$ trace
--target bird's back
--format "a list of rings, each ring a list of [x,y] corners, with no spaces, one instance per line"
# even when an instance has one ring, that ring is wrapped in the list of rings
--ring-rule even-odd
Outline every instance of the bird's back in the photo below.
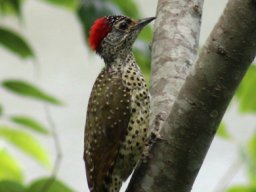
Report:
[[[85,132],[85,148],[84,157],[86,165],[87,178],[91,191],[96,192],[104,192],[104,187],[110,178],[109,177],[112,173],[112,169],[116,162],[117,157],[121,144],[125,138],[127,128],[130,118],[130,110],[129,105],[131,97],[129,88],[125,87],[122,82],[122,76],[121,72],[109,73],[106,67],[104,68],[96,80],[92,90],[88,105]]]

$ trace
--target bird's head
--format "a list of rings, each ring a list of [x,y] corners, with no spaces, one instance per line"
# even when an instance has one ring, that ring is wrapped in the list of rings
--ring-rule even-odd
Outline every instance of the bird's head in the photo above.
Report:
[[[118,55],[119,52],[123,50],[131,50],[131,48],[140,31],[150,22],[156,18],[154,17],[136,20],[125,16],[118,16],[108,16],[102,17],[96,20],[92,26],[90,30],[89,39],[89,44],[92,50],[96,51],[99,55],[103,57],[104,60],[111,59],[113,56]]]

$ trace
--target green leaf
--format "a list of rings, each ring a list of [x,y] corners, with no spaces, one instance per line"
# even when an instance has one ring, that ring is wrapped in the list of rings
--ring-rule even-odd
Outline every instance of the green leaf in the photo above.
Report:
[[[227,192],[256,192],[256,188],[251,186],[247,186],[239,185],[238,186],[234,186],[228,189]]]
[[[4,88],[15,93],[19,95],[30,97],[35,99],[51,103],[51,104],[60,105],[62,104],[58,99],[44,92],[35,86],[27,82],[22,81],[18,80],[5,80],[2,84]]]
[[[36,120],[33,119],[29,117],[23,116],[13,116],[9,119],[15,123],[23,126],[27,128],[29,128],[39,133],[46,134],[48,134],[49,133],[46,127]]]
[[[37,180],[32,183],[25,191],[26,192],[40,192],[43,190],[41,189],[45,187],[45,184],[50,183],[50,185],[47,185],[47,188],[45,188],[44,192],[74,192],[74,190],[73,190],[69,187],[60,181],[56,180],[57,179],[52,180],[52,178],[46,178],[42,178],[42,179]],[[49,183],[49,179],[52,181],[50,182]]]
[[[146,41],[148,44],[152,42],[153,34],[152,28],[150,26],[146,26],[140,33],[138,38],[141,40]]]
[[[50,162],[49,159],[49,155],[44,148],[39,142],[39,141],[30,134],[19,130],[15,130],[9,127],[5,126],[0,126],[0,137],[4,138],[7,141],[15,146],[22,151],[27,154],[31,157],[36,160],[41,164],[45,166],[49,166]]]
[[[230,137],[230,133],[229,135],[228,131],[226,127],[226,124],[222,121],[219,126],[217,132],[217,136],[218,136],[224,139],[229,139]]]
[[[4,181],[0,181],[0,192],[24,192],[25,189],[21,184],[11,180],[2,180]]]
[[[2,149],[0,149],[0,180],[4,180],[8,179],[17,181],[21,182],[23,179],[22,171],[19,164],[17,162],[6,150]],[[1,190],[1,185],[0,188]]]
[[[256,134],[254,134],[250,139],[247,146],[247,153],[248,151],[247,158],[247,164],[246,164],[248,168],[248,173],[250,180],[252,183],[256,183]]]
[[[44,1],[52,4],[58,6],[66,8],[72,10],[76,10],[76,9],[78,5],[78,0],[44,0]]]
[[[0,9],[1,13],[6,14],[4,15],[13,14],[20,17],[21,15],[21,0],[1,0],[0,3]]]
[[[248,151],[253,161],[256,163],[256,134],[254,134],[251,138],[248,143]]]
[[[255,113],[256,111],[255,89],[256,81],[256,67],[255,65],[251,65],[241,83],[237,91],[236,92],[235,97],[238,99],[239,103],[239,108],[240,112],[245,113]]]
[[[110,0],[110,2],[112,2],[122,11],[123,15],[126,15],[133,18],[137,18],[137,20],[140,16],[139,10],[137,4],[132,0],[126,0],[125,3],[123,1],[117,0]]]
[[[0,44],[2,45],[10,51],[24,59],[34,57],[34,55],[33,51],[31,47],[22,36],[21,36],[16,33],[15,32],[3,27],[0,27]]]

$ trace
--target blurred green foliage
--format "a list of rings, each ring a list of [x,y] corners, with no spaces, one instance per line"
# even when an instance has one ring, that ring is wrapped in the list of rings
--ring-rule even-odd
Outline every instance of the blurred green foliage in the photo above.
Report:
[[[62,102],[60,101],[56,98],[41,90],[35,86],[30,84],[30,83],[19,80],[6,80],[2,82],[2,85],[5,89],[21,96],[24,96],[39,100],[50,103],[51,104],[57,105],[61,105]]]
[[[13,192],[17,191],[21,192],[30,191],[34,192],[39,191],[51,180],[50,185],[46,187],[44,191],[55,192],[61,191],[68,192],[72,190],[64,184],[57,180],[53,180],[53,178],[46,178],[34,181],[27,187],[23,187],[24,176],[24,172],[22,168],[22,164],[12,151],[15,148],[32,159],[38,162],[42,166],[48,169],[51,164],[51,158],[49,153],[34,133],[46,136],[52,136],[49,133],[48,128],[36,119],[23,115],[10,115],[5,113],[4,103],[1,103],[0,108],[0,139],[5,145],[0,147],[0,191],[7,192]],[[7,92],[11,92],[20,97],[27,97],[31,99],[34,99],[42,103],[48,103],[52,105],[60,105],[63,103],[58,99],[34,85],[30,83],[15,79],[9,79],[0,82],[0,86]],[[22,59],[31,59],[35,58],[35,53],[29,42],[20,34],[6,27],[0,25],[0,46]],[[20,20],[22,19],[22,5],[27,2],[24,0],[0,0],[0,13],[2,17],[6,17],[13,16]],[[75,11],[79,2],[75,0],[58,1],[49,0],[46,2],[61,6],[69,9]]]
[[[31,47],[22,36],[11,30],[3,27],[0,27],[0,44],[4,46],[10,51],[19,56],[23,58],[30,58],[34,56],[34,55],[33,51]]]
[[[23,131],[18,130],[8,126],[0,126],[0,138],[4,139],[5,140],[9,143],[13,145],[18,149],[22,151],[30,156],[41,164],[45,166],[49,166],[49,155],[44,148],[39,142],[38,140],[34,138],[31,134]]]
[[[23,116],[19,116],[15,115],[17,116],[12,116],[10,117],[10,121],[11,121],[17,124],[22,126],[23,127],[27,128],[39,133],[44,134],[49,134],[49,132],[45,126],[38,121],[29,117]]]
[[[0,3],[0,13],[3,15],[13,15],[11,14],[18,16],[20,18],[22,14],[22,10],[21,8],[22,4],[22,0],[1,0]]]
[[[20,165],[12,155],[5,149],[0,149],[0,166],[0,180],[4,180],[7,179],[16,181],[21,182],[23,181],[23,176],[22,171]],[[1,184],[0,187],[1,189]]]
[[[229,139],[230,137],[230,135],[227,129],[227,127],[225,123],[226,122],[221,122],[218,128],[217,132],[217,136],[218,136],[224,139]]]
[[[52,178],[39,178],[28,185],[27,187],[18,182],[17,182],[13,180],[4,180],[0,181],[0,191],[3,192],[74,192],[72,189],[60,181]],[[51,183],[48,182],[50,181]]]
[[[21,183],[16,182],[13,180],[1,180],[0,183],[0,191],[3,192],[24,192],[25,188],[24,187]]]
[[[52,180],[51,182],[52,182],[50,186],[46,189],[48,190],[44,190],[44,192],[73,192],[73,190],[66,185],[60,181],[56,180]],[[49,183],[49,178],[41,178],[36,180],[28,186],[28,188],[23,191],[26,192],[41,192],[41,189],[46,186],[48,181]]]
[[[247,165],[248,174],[250,183],[256,187],[256,134],[253,134],[248,142],[247,146],[247,160],[248,160],[246,165]]]
[[[241,113],[256,113],[256,102],[255,98],[256,98],[255,92],[256,78],[256,65],[252,65],[247,72],[237,91],[235,96],[239,101],[239,109]]]
[[[247,186],[237,185],[239,186],[234,186],[227,190],[229,191],[226,192],[256,192],[256,187],[254,186],[255,187],[251,186]]]
[[[42,0],[45,1],[54,5],[69,9],[72,11],[75,11],[76,10],[79,3],[79,0]]]

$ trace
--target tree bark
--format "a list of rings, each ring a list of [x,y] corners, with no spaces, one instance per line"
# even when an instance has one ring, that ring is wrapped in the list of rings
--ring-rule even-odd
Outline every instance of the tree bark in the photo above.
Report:
[[[188,192],[190,191],[220,122],[230,101],[250,64],[253,60],[256,54],[256,0],[230,0],[225,8],[224,12],[208,39],[200,54],[177,97],[173,106],[170,110],[170,114],[164,123],[160,133],[164,138],[164,140],[160,140],[151,148],[149,161],[137,167],[126,192]],[[152,78],[154,79],[156,75],[161,75],[161,73],[153,74]],[[162,71],[168,70],[163,67]],[[158,76],[157,79],[162,79]]]
[[[150,128],[155,130],[155,124],[157,121],[159,129],[169,115],[172,106],[196,57],[198,46],[202,12],[203,0],[159,0],[157,10],[157,18],[155,22],[155,26],[154,37],[152,47],[151,87],[150,91],[152,97],[151,101]],[[134,191],[142,187],[136,186],[145,183],[150,183],[150,181],[146,181],[147,178],[152,179],[150,178],[155,176],[150,173],[150,177],[140,177],[141,173],[143,175],[146,168],[146,164],[141,164],[140,171],[136,177],[136,184],[132,184],[133,180],[129,186],[128,192]],[[144,187],[144,191],[149,191],[152,186],[148,185]]]
[[[158,0],[157,17],[154,28],[155,28],[152,49],[151,86],[150,92],[152,97],[151,102],[151,108],[150,127],[152,128],[156,120],[155,118],[160,116],[163,122],[169,115],[170,110],[175,100],[196,57],[198,46],[202,12],[203,0]]]

